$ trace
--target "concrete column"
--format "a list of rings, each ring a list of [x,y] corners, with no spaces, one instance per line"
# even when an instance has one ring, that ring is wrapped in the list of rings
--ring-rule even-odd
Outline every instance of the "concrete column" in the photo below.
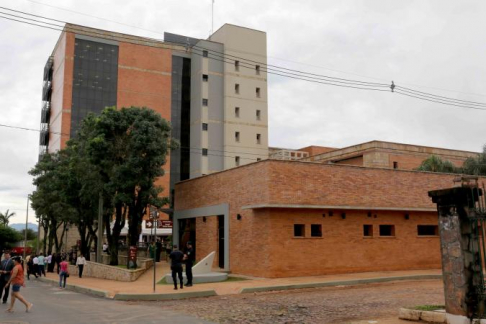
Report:
[[[481,268],[477,264],[481,260],[478,250],[479,245],[477,241],[472,235],[472,229],[478,224],[469,219],[475,215],[474,205],[477,200],[477,190],[469,187],[457,187],[454,188],[429,192],[429,195],[437,205],[439,217],[439,231],[441,244],[442,268],[444,285],[445,301],[448,323],[458,323],[462,324],[471,323],[470,319],[477,314],[481,314],[484,304],[476,293],[475,284],[480,284],[481,279],[478,275]]]

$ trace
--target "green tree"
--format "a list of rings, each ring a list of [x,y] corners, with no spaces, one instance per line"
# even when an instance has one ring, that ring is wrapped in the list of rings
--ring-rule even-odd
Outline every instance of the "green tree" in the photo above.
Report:
[[[29,228],[27,230],[27,239],[28,241],[33,240],[37,238],[37,232]],[[19,231],[19,232],[23,241],[24,237],[25,239],[25,234],[26,230],[24,229],[23,229]]]
[[[475,157],[471,157],[466,160],[463,165],[463,169],[465,174],[476,175],[486,175],[486,145],[484,146],[483,147],[483,152],[477,155],[479,156]]]
[[[6,226],[8,226],[10,219],[11,218],[14,216],[15,216],[15,212],[10,213],[8,209],[5,213],[1,213],[0,211],[0,224]]]
[[[145,107],[141,108],[136,107],[124,108],[118,110],[113,107],[105,109],[99,117],[89,117],[83,122],[82,131],[86,130],[94,136],[89,140],[88,153],[93,163],[99,167],[103,185],[103,193],[104,203],[107,208],[104,213],[104,222],[110,250],[110,264],[114,265],[118,264],[118,242],[121,230],[125,225],[126,220],[129,224],[129,245],[136,246],[141,229],[142,220],[149,206],[160,207],[168,203],[168,198],[159,196],[164,189],[154,184],[156,180],[164,175],[163,167],[170,149],[177,146],[172,140],[170,124],[157,113]]]
[[[461,169],[454,166],[452,162],[448,160],[444,160],[439,157],[435,155],[432,155],[423,161],[417,170],[420,171],[424,171],[444,173],[461,173]]]
[[[22,237],[21,237],[19,232],[14,229],[9,227],[2,224],[1,226],[0,224],[0,247],[3,248],[8,248],[12,246],[14,242],[15,243],[22,240]]]

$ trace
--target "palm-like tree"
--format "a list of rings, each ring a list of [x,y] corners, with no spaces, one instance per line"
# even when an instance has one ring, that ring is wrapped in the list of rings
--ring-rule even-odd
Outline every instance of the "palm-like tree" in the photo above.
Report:
[[[422,171],[436,172],[449,173],[456,173],[461,172],[454,165],[451,161],[447,160],[444,160],[439,157],[435,155],[431,155],[430,157],[423,161],[417,170]]]
[[[8,208],[7,211],[5,213],[1,213],[0,211],[0,225],[7,226],[8,226],[9,222],[9,219],[15,215],[15,212],[9,213],[9,212]]]

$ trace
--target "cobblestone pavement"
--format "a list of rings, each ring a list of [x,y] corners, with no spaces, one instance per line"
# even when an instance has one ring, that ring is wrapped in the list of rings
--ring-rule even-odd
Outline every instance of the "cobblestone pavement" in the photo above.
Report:
[[[388,324],[411,323],[397,319],[398,309],[403,306],[409,306],[429,304],[444,304],[442,280],[418,280],[355,286],[305,289],[287,291],[223,296],[186,300],[159,302],[133,302],[129,304],[143,304],[161,308],[161,310],[181,312],[218,323],[227,324],[233,323],[244,324],[252,323],[265,324],[291,324],[304,323],[308,324],[317,323],[321,324],[325,323],[342,324],[346,323],[361,324]]]

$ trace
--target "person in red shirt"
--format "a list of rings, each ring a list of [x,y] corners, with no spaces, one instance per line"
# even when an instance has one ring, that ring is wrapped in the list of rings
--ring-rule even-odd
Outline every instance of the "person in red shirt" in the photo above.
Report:
[[[66,287],[66,279],[69,275],[68,263],[65,258],[63,258],[61,263],[60,264],[60,271],[59,278],[60,276],[59,282],[59,286],[61,289]],[[62,286],[62,282],[63,280],[63,284]]]
[[[21,286],[25,286],[24,283],[24,271],[22,266],[20,257],[17,256],[12,258],[14,262],[14,267],[11,273],[11,276],[7,284],[8,287],[12,283],[12,292],[11,303],[10,307],[5,312],[13,312],[15,300],[18,299],[24,304],[26,308],[26,312],[30,311],[33,305],[33,304],[28,302],[21,296],[19,292]]]

